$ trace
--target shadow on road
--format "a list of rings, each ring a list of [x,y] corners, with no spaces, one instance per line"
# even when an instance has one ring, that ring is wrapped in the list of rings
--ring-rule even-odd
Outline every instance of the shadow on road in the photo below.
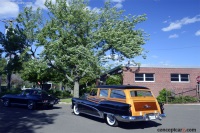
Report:
[[[36,128],[37,129],[44,127],[46,125],[53,124],[54,122],[54,121],[58,115],[59,114],[47,114],[43,112],[38,112],[41,110],[29,110],[25,107],[20,107],[16,106],[12,107],[3,107],[1,103],[0,104],[0,133],[34,133]],[[53,109],[57,109],[55,106]]]
[[[139,122],[133,122],[127,123],[123,122],[119,123],[119,128],[126,129],[143,129],[148,128],[161,126],[163,124],[158,123],[155,121],[141,121]],[[83,114],[80,115],[80,116],[88,119],[102,123],[105,123],[106,125],[106,121],[103,119],[87,115]]]
[[[148,128],[161,126],[163,124],[158,123],[154,121],[139,121],[141,122],[136,122],[124,123],[120,123],[119,127],[125,129],[143,129]]]

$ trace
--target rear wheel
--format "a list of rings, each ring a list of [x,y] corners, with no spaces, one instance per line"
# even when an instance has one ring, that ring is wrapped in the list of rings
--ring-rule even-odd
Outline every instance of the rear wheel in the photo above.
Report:
[[[73,111],[75,115],[79,115],[80,113],[78,109],[78,105],[76,103],[73,108]]]
[[[107,114],[106,117],[106,121],[109,126],[114,126],[112,127],[118,126],[118,122],[115,117],[115,116],[111,114]]]
[[[35,108],[35,102],[33,101],[28,101],[28,102],[27,106],[29,110],[34,110]]]
[[[10,106],[10,100],[7,98],[3,100],[3,105],[6,107]]]

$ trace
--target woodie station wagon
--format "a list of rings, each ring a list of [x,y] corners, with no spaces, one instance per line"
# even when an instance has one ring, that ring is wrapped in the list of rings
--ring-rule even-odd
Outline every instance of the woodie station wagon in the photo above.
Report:
[[[81,113],[101,118],[105,119],[108,125],[113,126],[118,126],[118,123],[121,122],[143,121],[160,120],[166,116],[163,111],[164,110],[163,105],[164,104],[159,104],[149,88],[144,87],[140,86],[122,85],[100,85],[102,86],[97,86],[97,88],[93,90],[90,94],[86,94],[83,96],[79,98],[72,98],[72,108],[75,115],[79,115]]]

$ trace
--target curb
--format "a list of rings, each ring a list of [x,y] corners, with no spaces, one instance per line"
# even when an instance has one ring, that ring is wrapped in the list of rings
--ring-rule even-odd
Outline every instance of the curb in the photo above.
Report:
[[[200,103],[189,103],[187,104],[163,104],[166,105],[200,105]]]
[[[69,103],[63,102],[59,102],[59,104],[71,104],[71,102]]]

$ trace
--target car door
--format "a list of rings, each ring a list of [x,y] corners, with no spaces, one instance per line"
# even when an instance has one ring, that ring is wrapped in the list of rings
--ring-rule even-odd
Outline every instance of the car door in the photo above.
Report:
[[[25,104],[23,105],[27,104],[27,100],[29,95],[30,95],[30,90],[24,90],[21,94],[20,96],[19,94],[17,100],[18,104]]]
[[[107,99],[108,95],[109,89],[105,88],[107,89],[99,89],[99,94],[96,96],[89,96],[88,95],[87,100],[84,101],[84,104],[82,104],[82,108],[84,112],[88,113],[94,116],[101,117],[101,112],[99,110],[99,103],[103,100]]]

